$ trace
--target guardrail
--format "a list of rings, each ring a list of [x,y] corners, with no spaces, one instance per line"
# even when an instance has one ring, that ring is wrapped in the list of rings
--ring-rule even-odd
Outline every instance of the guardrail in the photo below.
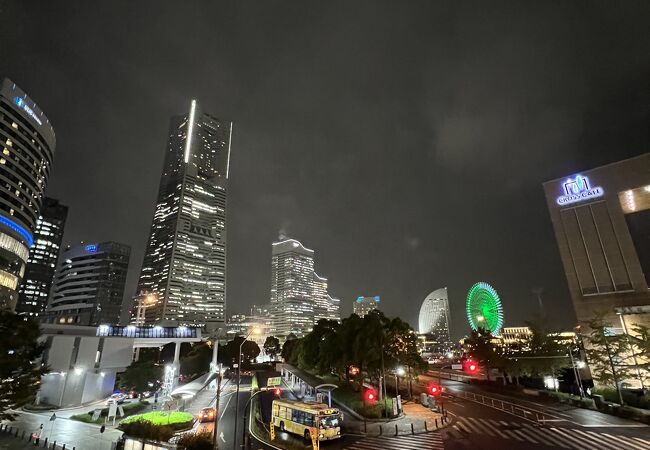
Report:
[[[469,383],[473,379],[478,379],[475,377],[471,376],[460,373],[456,373],[436,370],[429,369],[428,374],[429,376],[436,377],[465,383]]]
[[[558,420],[557,417],[537,410],[519,405],[508,401],[461,390],[452,390],[448,389],[447,392],[450,395],[466,399],[504,412],[521,418],[539,425],[547,421],[551,421]]]
[[[48,442],[48,437],[40,438],[35,432],[27,432],[16,427],[11,426],[8,424],[0,424],[0,433],[8,434],[14,438],[28,443],[32,443],[35,447],[39,447],[54,450],[76,450],[76,447],[62,443],[58,443],[56,440]],[[111,448],[115,449],[115,444],[111,442]]]

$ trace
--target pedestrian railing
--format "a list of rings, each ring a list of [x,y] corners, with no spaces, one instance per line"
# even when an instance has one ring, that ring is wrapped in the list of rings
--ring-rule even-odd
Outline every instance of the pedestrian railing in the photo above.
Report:
[[[455,390],[447,389],[448,394],[454,396],[466,399],[516,416],[528,421],[538,424],[542,424],[546,421],[556,420],[557,417],[532,408],[526,407],[504,400],[461,390]]]

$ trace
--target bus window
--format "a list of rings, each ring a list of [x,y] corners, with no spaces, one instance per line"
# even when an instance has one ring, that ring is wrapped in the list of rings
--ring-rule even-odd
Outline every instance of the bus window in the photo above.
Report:
[[[314,415],[309,413],[305,413],[305,418],[304,425],[311,427],[314,426]]]

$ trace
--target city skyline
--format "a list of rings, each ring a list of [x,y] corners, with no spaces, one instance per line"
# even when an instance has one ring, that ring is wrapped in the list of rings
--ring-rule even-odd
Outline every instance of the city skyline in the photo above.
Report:
[[[267,260],[268,243],[283,229],[322,251],[321,267],[346,316],[358,292],[375,292],[386,300],[384,310],[416,324],[419,301],[436,286],[449,285],[451,298],[460,298],[474,280],[483,279],[499,287],[510,325],[521,324],[538,301],[531,289],[543,286],[543,303],[560,329],[575,324],[568,289],[540,183],[637,155],[648,149],[646,104],[650,104],[642,63],[634,56],[649,45],[642,13],[622,6],[619,19],[627,26],[608,22],[609,11],[564,4],[559,12],[549,7],[505,17],[502,10],[490,11],[486,20],[498,24],[479,41],[454,29],[473,30],[484,18],[468,10],[447,25],[446,13],[433,6],[400,5],[413,22],[394,22],[385,5],[379,3],[377,15],[354,24],[348,15],[322,11],[323,20],[333,20],[342,27],[330,47],[303,37],[321,23],[301,7],[268,9],[252,17],[246,5],[227,6],[222,14],[190,10],[177,27],[194,31],[197,38],[164,36],[156,42],[138,42],[136,25],[114,39],[110,46],[95,36],[85,45],[91,8],[85,5],[74,11],[80,21],[66,21],[69,10],[32,9],[31,5],[6,5],[11,14],[52,24],[25,34],[18,19],[7,24],[8,44],[2,48],[5,73],[36,99],[56,127],[59,144],[47,194],[71,207],[64,243],[114,239],[134,246],[127,296],[135,293],[138,268],[146,245],[163,158],[162,151],[169,117],[187,109],[190,98],[199,98],[206,109],[233,119],[238,125],[230,198],[229,314],[247,311],[251,304],[264,302],[270,271]],[[454,335],[466,333],[462,302],[450,301]],[[161,5],[152,23],[176,23],[176,10]],[[541,18],[556,20],[553,34],[535,34]],[[95,27],[108,30],[121,17],[111,12]],[[287,34],[279,32],[274,18],[291,17]],[[571,18],[587,14],[603,19],[576,24]],[[108,60],[120,61],[122,71],[102,70]],[[354,66],[359,57],[367,58],[359,71],[339,70]],[[259,41],[268,42],[269,53],[255,51]],[[208,25],[203,16],[218,16],[218,26]],[[476,62],[471,71],[458,62],[468,59]],[[169,68],[169,54],[179,57],[180,63]],[[322,59],[310,59],[315,45],[322,53]],[[147,54],[152,64],[141,65],[140,55]],[[459,57],[450,57],[444,49],[454,47]],[[377,30],[394,29],[390,38]],[[238,42],[237,52],[227,42]],[[137,189],[127,187],[136,179]]]

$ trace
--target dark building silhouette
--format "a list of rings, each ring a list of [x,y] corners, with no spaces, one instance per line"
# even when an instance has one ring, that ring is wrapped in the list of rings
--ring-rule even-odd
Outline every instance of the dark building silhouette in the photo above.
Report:
[[[67,248],[61,255],[52,291],[43,320],[48,323],[69,324],[92,326],[103,324],[118,324],[124,300],[124,292],[130,255],[130,246],[114,242],[105,242],[93,244],[83,244]]]
[[[39,316],[45,311],[50,293],[56,269],[57,262],[64,232],[64,227],[68,212],[68,207],[61,204],[56,199],[45,198],[42,208],[36,223],[36,229],[34,235],[34,245],[31,247],[23,282],[19,290],[19,299],[16,309],[16,313],[32,316]]]

